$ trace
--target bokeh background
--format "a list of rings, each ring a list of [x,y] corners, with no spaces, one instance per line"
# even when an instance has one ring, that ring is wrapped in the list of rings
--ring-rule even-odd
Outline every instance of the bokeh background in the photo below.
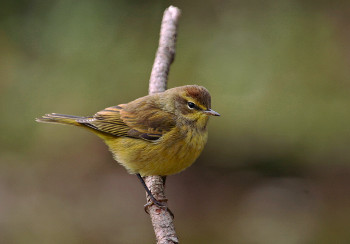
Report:
[[[149,217],[144,213],[145,193],[136,177],[129,174],[113,160],[105,145],[96,136],[73,127],[35,123],[34,119],[46,113],[53,112],[85,116],[109,106],[127,102],[147,94],[149,76],[157,46],[160,23],[164,9],[172,4],[181,8],[183,13],[179,28],[176,60],[170,71],[169,87],[195,83],[207,87],[212,95],[212,107],[223,116],[210,119],[208,145],[199,160],[185,172],[167,178],[167,193],[181,243],[249,243],[256,244],[350,243],[350,70],[350,10],[349,1],[273,0],[262,1],[252,0],[135,1],[61,0],[10,0],[2,2],[0,13],[0,243],[154,243],[154,236]]]

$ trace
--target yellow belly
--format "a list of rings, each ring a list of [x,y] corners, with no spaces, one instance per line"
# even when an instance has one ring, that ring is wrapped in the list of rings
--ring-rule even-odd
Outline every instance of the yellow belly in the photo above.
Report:
[[[176,128],[162,136],[162,138],[155,142],[150,142],[137,139],[122,137],[113,137],[103,138],[113,154],[115,159],[127,169],[131,173],[138,173],[143,176],[154,175],[159,175],[163,176],[177,173],[189,167],[198,157],[202,151],[207,141],[207,131],[200,131],[194,130],[188,133],[180,129]]]

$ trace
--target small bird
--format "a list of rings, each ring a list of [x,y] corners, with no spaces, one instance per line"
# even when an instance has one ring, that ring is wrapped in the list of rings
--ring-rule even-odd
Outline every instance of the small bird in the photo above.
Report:
[[[165,176],[177,173],[192,165],[202,151],[207,141],[207,125],[209,116],[221,116],[211,108],[211,96],[206,88],[196,85],[187,85],[166,90],[165,92],[144,96],[128,103],[106,108],[89,117],[82,117],[52,113],[35,120],[38,122],[55,123],[73,125],[88,129],[104,140],[116,161],[125,167],[129,173],[136,174],[145,188],[153,203],[159,206],[164,206],[156,200],[144,182],[142,177],[153,175]]]

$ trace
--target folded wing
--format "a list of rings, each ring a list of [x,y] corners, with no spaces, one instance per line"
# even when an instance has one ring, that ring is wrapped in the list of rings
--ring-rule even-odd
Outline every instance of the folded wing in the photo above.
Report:
[[[172,114],[162,110],[153,104],[147,103],[140,103],[135,105],[123,104],[117,106],[109,107],[97,113],[92,117],[81,119],[76,122],[78,122],[85,125],[102,132],[116,136],[135,138],[142,139],[149,141],[155,141],[162,137],[162,135],[171,130],[175,125],[175,120]]]

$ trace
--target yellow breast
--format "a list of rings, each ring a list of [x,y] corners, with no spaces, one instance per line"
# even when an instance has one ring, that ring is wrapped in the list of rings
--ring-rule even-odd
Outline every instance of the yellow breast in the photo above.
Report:
[[[189,167],[198,157],[202,151],[207,141],[207,131],[205,130],[188,129],[176,127],[174,129],[164,135],[157,142],[150,142],[137,139],[122,137],[113,137],[103,138],[113,154],[115,159],[127,169],[131,173],[138,173],[143,176],[154,175],[161,175],[163,176],[177,173]]]

